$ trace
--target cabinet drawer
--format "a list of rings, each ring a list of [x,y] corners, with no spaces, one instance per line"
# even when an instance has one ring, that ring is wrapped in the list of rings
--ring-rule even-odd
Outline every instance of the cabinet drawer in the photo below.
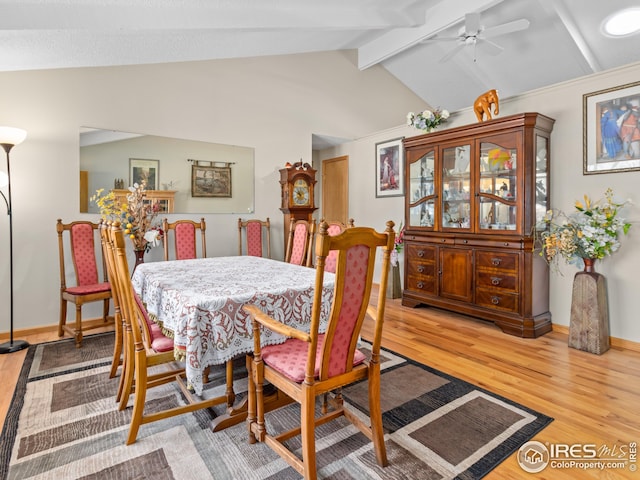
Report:
[[[495,240],[473,237],[471,238],[456,238],[455,245],[464,245],[483,248],[496,248],[516,250],[522,250],[524,242],[515,240]]]
[[[518,312],[519,295],[517,294],[504,293],[493,290],[477,288],[476,293],[476,304],[485,307],[513,312]]]
[[[518,278],[515,274],[505,273],[501,271],[496,272],[480,271],[476,271],[476,283],[478,287],[482,288],[507,290],[516,293],[518,292]]]
[[[435,247],[431,246],[425,246],[417,244],[407,244],[407,250],[406,250],[408,257],[410,263],[415,262],[435,262]]]
[[[517,271],[518,267],[518,254],[513,253],[486,251],[476,251],[476,268],[488,268],[512,271]]]
[[[423,278],[435,277],[435,263],[429,263],[410,261],[408,267],[408,272],[409,276]]]
[[[436,286],[435,277],[425,277],[415,276],[409,275],[407,279],[406,288],[408,290],[424,294],[428,294],[435,295],[436,291]]]

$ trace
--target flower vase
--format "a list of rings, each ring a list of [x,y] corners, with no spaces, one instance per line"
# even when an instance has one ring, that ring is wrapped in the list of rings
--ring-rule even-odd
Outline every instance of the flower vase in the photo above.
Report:
[[[134,249],[135,258],[135,262],[133,270],[134,272],[138,265],[144,263],[144,256],[146,251],[143,249],[140,250],[136,249],[135,251]]]
[[[572,296],[569,335],[569,347],[597,354],[601,354],[607,351],[610,347],[608,307],[606,281],[605,277],[595,271],[595,259],[585,258],[583,271],[577,272],[574,278]]]
[[[396,265],[392,265],[390,269],[387,284],[386,297],[392,299],[400,298],[402,293],[401,283],[400,276],[400,270],[399,263],[396,263]]]
[[[596,259],[594,258],[585,258],[583,259],[584,267],[583,272],[590,273],[596,273],[595,270],[595,263]]]

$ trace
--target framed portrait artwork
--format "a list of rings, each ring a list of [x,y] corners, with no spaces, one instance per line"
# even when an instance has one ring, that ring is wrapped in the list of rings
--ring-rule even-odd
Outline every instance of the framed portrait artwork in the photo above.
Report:
[[[159,160],[129,158],[130,182],[130,186],[133,186],[135,183],[142,184],[144,181],[146,190],[158,190],[159,170]]]
[[[608,173],[640,170],[640,81],[583,95],[583,149],[584,161],[583,174],[589,174]]]
[[[405,181],[404,176],[404,152],[402,143],[403,137],[375,144],[376,197],[385,197],[400,196],[404,195],[404,185]]]
[[[196,161],[192,166],[192,174],[191,191],[192,197],[232,197],[232,185],[231,168],[228,166],[224,167],[207,165],[198,165]]]

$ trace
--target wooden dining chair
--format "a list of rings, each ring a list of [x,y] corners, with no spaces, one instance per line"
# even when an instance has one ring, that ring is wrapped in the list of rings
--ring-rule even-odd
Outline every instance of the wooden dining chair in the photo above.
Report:
[[[191,220],[179,220],[169,223],[166,217],[163,221],[162,227],[164,234],[163,238],[164,252],[164,261],[169,260],[169,234],[173,231],[174,257],[177,260],[193,259],[198,258],[196,237],[199,229],[201,239],[200,258],[206,258],[206,226],[205,219],[201,218],[200,222],[196,222]]]
[[[102,252],[102,248],[96,249],[95,240],[99,225],[89,221],[75,221],[65,224],[59,218],[56,225],[58,240],[60,268],[60,310],[58,334],[61,338],[66,332],[73,336],[77,347],[82,347],[83,331],[99,328],[114,322],[114,317],[109,315],[111,294],[111,287],[108,281],[105,262]],[[94,319],[82,319],[82,309],[84,305],[99,301],[103,302],[103,311],[100,323]],[[64,254],[69,248],[75,274],[74,286],[67,285],[67,261]],[[67,306],[68,302],[75,304],[76,315],[73,327],[67,325]],[[98,267],[99,261],[102,265],[103,277],[99,277]]]
[[[111,294],[114,310],[114,322],[115,328],[114,337],[114,348],[112,361],[109,378],[115,378],[118,368],[122,365],[121,378],[121,385],[124,371],[123,340],[124,335],[123,330],[123,318],[121,314],[118,287],[118,283],[115,276],[115,264],[112,246],[109,235],[110,222],[102,221],[99,224],[99,228],[103,254],[105,261],[107,277],[111,290]],[[121,390],[120,385],[115,399],[119,401]]]
[[[346,228],[350,228],[354,227],[354,221],[351,217],[347,224],[338,221],[334,221],[326,222],[328,226],[328,234],[333,236],[342,233]],[[332,273],[335,273],[336,267],[337,252],[331,251],[329,253],[325,263],[325,271]]]
[[[316,225],[315,220],[310,221],[302,220],[297,220],[291,219],[285,257],[285,262],[300,265],[311,266],[312,252],[310,249]]]
[[[142,301],[133,288],[130,276],[126,253],[123,231],[119,223],[115,223],[110,230],[110,237],[115,252],[116,274],[120,296],[122,314],[125,320],[125,348],[127,349],[125,367],[125,384],[122,395],[120,406],[129,399],[130,393],[134,392],[133,410],[126,444],[130,445],[136,441],[139,429],[142,425],[217,405],[226,401],[224,396],[206,399],[197,396],[190,391],[186,382],[184,366],[175,361],[173,340],[163,334],[159,326],[150,320],[148,313]],[[180,393],[185,400],[186,404],[150,413],[145,413],[147,389],[172,382],[177,387],[176,394]],[[159,371],[154,367],[165,365],[166,369]]]
[[[387,466],[387,461],[380,403],[380,371],[379,356],[385,305],[385,295],[378,295],[377,308],[368,308],[378,247],[383,250],[381,271],[380,292],[386,291],[391,252],[394,247],[394,222],[388,221],[383,234],[366,227],[347,228],[341,234],[330,236],[327,222],[321,222],[316,239],[316,280],[309,332],[296,329],[268,316],[256,305],[247,305],[243,307],[251,316],[254,339],[254,353],[247,357],[248,379],[248,417],[249,443],[264,442],[307,479],[316,479],[315,427],[341,416],[345,417],[373,441],[377,461],[380,466]],[[265,397],[263,385],[268,382],[300,405],[300,426],[287,431],[278,433],[268,433],[265,422]],[[342,387],[364,379],[368,380],[370,426],[345,406],[340,392]],[[330,251],[337,251],[337,265],[332,306],[325,333],[320,333],[320,315],[326,259]],[[356,348],[364,317],[368,312],[375,320],[374,336],[369,359]],[[265,328],[289,338],[283,344],[261,346],[261,330]],[[298,435],[302,438],[302,458],[298,457],[284,442]],[[316,398],[322,394],[322,409],[319,417],[315,416]]]
[[[252,256],[265,257],[264,251],[266,246],[266,258],[271,258],[270,243],[270,221],[268,216],[265,221],[254,219],[243,221],[240,217],[238,220],[238,255],[246,254]],[[243,250],[243,243],[246,244]],[[243,237],[245,241],[243,242]]]

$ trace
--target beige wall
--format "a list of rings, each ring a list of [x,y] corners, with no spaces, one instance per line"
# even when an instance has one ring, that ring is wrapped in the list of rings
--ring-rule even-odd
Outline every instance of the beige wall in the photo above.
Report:
[[[288,162],[311,161],[311,134],[353,139],[395,125],[408,109],[425,104],[380,66],[359,72],[354,52],[324,52],[314,54],[158,65],[0,73],[0,124],[23,128],[28,131],[27,140],[11,152],[13,205],[15,314],[14,323],[16,329],[57,323],[59,303],[59,271],[55,220],[98,219],[97,215],[78,214],[79,127],[85,126],[255,148],[256,218],[270,217],[272,224],[272,250],[274,258],[283,258],[282,214],[279,210],[280,190],[278,170]],[[210,256],[237,254],[237,214],[206,215],[208,240],[207,251]],[[0,333],[9,331],[8,243],[6,214],[0,217]],[[152,260],[163,257],[159,248],[149,254]]]
[[[89,126],[255,148],[256,218],[271,217],[274,258],[283,258],[282,221],[278,171],[287,161],[312,160],[311,135],[317,134],[358,140],[313,157],[316,161],[333,156],[350,155],[350,215],[360,224],[381,228],[389,217],[398,223],[403,218],[403,197],[375,199],[374,149],[376,142],[420,133],[403,125],[406,112],[423,108],[425,104],[381,68],[359,72],[352,52],[328,52],[304,55],[140,66],[0,73],[0,124],[27,129],[28,139],[11,152],[14,242],[15,329],[57,323],[59,285],[57,243],[54,227],[57,217],[67,221],[82,218],[98,220],[96,216],[78,214],[79,126]],[[639,64],[501,100],[501,116],[524,111],[538,111],[556,119],[552,140],[552,206],[567,210],[585,193],[597,197],[610,185],[620,196],[631,198],[636,204],[629,216],[634,224],[619,253],[598,264],[597,270],[607,276],[612,336],[640,342],[639,302],[637,272],[640,267],[639,184],[640,172],[582,176],[582,94],[638,80]],[[237,254],[237,215],[207,215],[209,256]],[[567,326],[574,269],[568,266],[551,281],[551,309],[555,323]],[[0,215],[0,333],[9,330],[7,216]],[[455,112],[450,127],[476,122],[471,110]],[[150,254],[152,260],[162,258],[158,248]]]
[[[569,212],[573,209],[574,202],[587,194],[593,198],[601,198],[608,187],[613,188],[617,196],[630,199],[636,204],[627,210],[627,218],[633,225],[628,235],[623,238],[620,251],[596,264],[596,270],[607,277],[611,336],[640,342],[639,297],[640,243],[640,171],[593,175],[583,175],[583,141],[582,102],[584,94],[637,81],[640,76],[640,63],[629,66],[531,92],[514,98],[502,99],[500,103],[500,116],[530,111],[539,112],[556,119],[551,139],[551,202],[553,207]],[[350,155],[350,214],[360,226],[365,224],[383,228],[386,220],[391,219],[398,223],[403,219],[403,197],[375,198],[373,165],[375,143],[403,136],[414,136],[422,132],[405,126],[399,126],[361,138],[338,148],[322,151],[319,159],[342,155]],[[551,310],[553,323],[567,326],[569,321],[572,283],[576,268],[562,265],[561,272],[551,276]],[[470,108],[454,113],[447,126],[451,127],[477,122]]]

